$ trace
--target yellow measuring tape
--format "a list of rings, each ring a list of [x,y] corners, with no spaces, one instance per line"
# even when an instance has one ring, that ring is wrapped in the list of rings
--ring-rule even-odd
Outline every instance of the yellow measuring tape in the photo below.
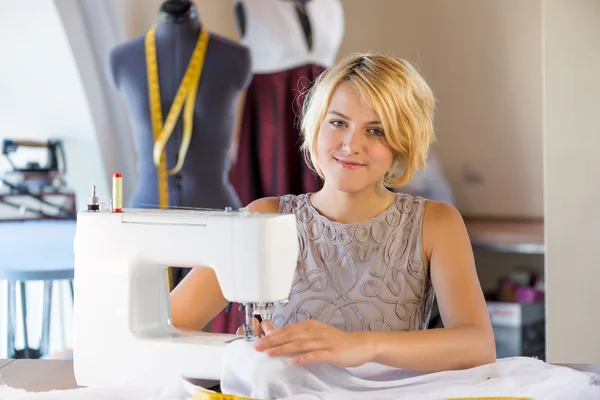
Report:
[[[193,394],[192,400],[256,400],[253,399],[231,395],[224,394],[204,391],[202,390],[198,390]],[[467,398],[447,398],[443,400],[534,400],[529,398],[500,397],[476,397],[474,398],[471,397]]]
[[[201,29],[195,48],[181,83],[163,126],[163,118],[160,94],[155,36],[156,27],[154,24],[145,36],[145,45],[149,102],[154,138],[153,160],[157,170],[159,201],[161,209],[169,208],[168,175],[174,175],[181,170],[191,141],[194,109],[197,91],[203,68],[209,35],[205,30]],[[167,172],[166,157],[164,150],[180,115],[185,102],[183,120],[184,128],[182,141],[179,152],[176,166]],[[171,291],[174,286],[172,274],[172,268],[169,268],[169,284]]]
[[[198,390],[193,394],[192,400],[257,400],[254,399],[243,397],[238,396],[212,392],[202,391],[204,390]]]

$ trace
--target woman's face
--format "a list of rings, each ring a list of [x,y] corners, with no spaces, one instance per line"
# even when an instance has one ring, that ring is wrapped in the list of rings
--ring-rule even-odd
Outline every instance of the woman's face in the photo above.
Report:
[[[330,104],[324,119],[320,126],[317,139],[317,160],[324,176],[326,184],[348,193],[356,193],[380,184],[393,162],[393,152],[386,139],[380,119],[371,107],[364,103],[355,91],[352,83],[344,82],[338,86],[331,99]]]

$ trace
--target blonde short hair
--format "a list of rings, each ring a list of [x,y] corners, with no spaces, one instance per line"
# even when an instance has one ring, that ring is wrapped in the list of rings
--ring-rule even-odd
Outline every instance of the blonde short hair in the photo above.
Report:
[[[358,94],[366,104],[370,105],[381,120],[386,138],[394,153],[394,161],[384,180],[384,184],[389,187],[398,187],[407,183],[415,172],[424,168],[430,145],[434,139],[434,117],[435,101],[432,91],[424,79],[409,62],[401,59],[380,55],[366,53],[351,55],[320,75],[308,92],[304,102],[301,129],[304,140],[301,149],[308,164],[324,179],[323,173],[317,162],[316,145],[319,129],[327,111],[333,94],[338,85],[347,81],[352,82]]]

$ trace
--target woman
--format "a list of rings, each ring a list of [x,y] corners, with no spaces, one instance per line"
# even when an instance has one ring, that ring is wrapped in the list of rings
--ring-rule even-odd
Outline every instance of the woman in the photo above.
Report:
[[[324,362],[343,367],[354,367],[370,362],[421,372],[468,368],[496,361],[492,327],[476,272],[470,242],[461,215],[451,205],[391,191],[386,188],[403,186],[415,172],[423,169],[430,144],[433,140],[434,97],[425,81],[407,61],[379,55],[361,54],[348,57],[320,76],[308,95],[302,115],[303,149],[309,164],[324,181],[323,189],[315,193],[258,199],[247,206],[251,212],[295,213],[298,223],[300,254],[293,287],[287,305],[277,304],[272,321],[263,321],[259,328],[266,334],[255,342],[255,349],[274,357],[291,354],[290,362],[298,364]],[[202,329],[226,304],[213,271],[198,267],[171,294],[173,324],[186,329]],[[426,330],[435,293],[445,328]]]

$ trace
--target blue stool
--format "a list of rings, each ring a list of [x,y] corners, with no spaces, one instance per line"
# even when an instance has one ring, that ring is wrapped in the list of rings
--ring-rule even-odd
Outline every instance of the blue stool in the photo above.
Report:
[[[8,280],[7,300],[8,312],[7,335],[7,358],[39,358],[47,355],[49,349],[52,288],[53,281],[60,280],[69,280],[72,300],[74,297],[73,289],[74,267],[74,250],[73,246],[76,224],[76,220],[29,220],[20,222],[0,222],[0,280]],[[30,348],[28,343],[26,295],[25,284],[29,281],[43,281],[43,302],[42,331],[39,349]],[[24,348],[20,350],[15,349],[16,297],[16,283],[20,284],[20,295],[24,340]]]

